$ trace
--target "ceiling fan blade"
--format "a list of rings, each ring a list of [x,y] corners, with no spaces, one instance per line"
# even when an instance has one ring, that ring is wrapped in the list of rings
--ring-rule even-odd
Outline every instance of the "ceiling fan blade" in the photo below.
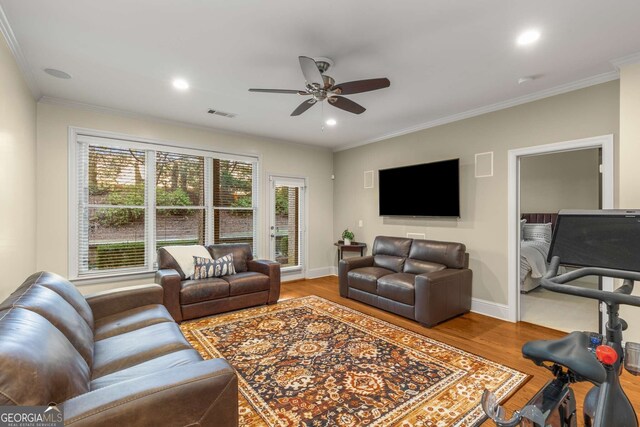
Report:
[[[312,58],[304,56],[299,56],[299,60],[302,72],[307,83],[310,84],[316,84],[323,88],[324,85],[324,81],[315,61]]]
[[[309,109],[311,107],[316,103],[316,99],[309,99],[298,106],[291,114],[291,116],[298,116]]]
[[[269,93],[290,94],[295,94],[306,95],[307,93],[308,92],[297,90],[273,89],[260,89],[250,88],[249,90],[250,92]]]
[[[334,85],[332,89],[338,93],[343,95],[347,95],[382,89],[390,86],[390,81],[386,78],[377,78],[375,79],[370,79],[354,81],[338,84]]]
[[[328,99],[330,105],[344,110],[356,114],[360,114],[367,110],[360,105],[353,101],[347,98],[340,96],[335,96]]]

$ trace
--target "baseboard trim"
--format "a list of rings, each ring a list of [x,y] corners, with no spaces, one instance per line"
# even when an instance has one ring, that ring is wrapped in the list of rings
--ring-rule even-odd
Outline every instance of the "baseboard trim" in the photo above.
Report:
[[[307,270],[306,278],[311,279],[329,276],[337,276],[337,267],[333,266],[326,266],[328,267],[323,267],[311,269]]]
[[[490,301],[482,299],[476,298],[472,298],[471,309],[472,312],[480,314],[491,317],[497,318],[502,320],[509,321],[509,309],[508,305],[504,304],[500,304]]]

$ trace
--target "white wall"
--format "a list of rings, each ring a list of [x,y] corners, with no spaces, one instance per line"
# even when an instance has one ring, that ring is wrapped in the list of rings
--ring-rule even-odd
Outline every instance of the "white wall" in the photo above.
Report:
[[[598,209],[600,205],[599,158],[599,149],[594,149],[583,150],[532,156],[522,158],[520,162],[520,213],[555,213],[562,209]]]
[[[507,154],[510,149],[564,141],[606,134],[618,135],[619,119],[619,81],[613,81],[580,90],[382,141],[377,143],[334,153],[335,188],[334,193],[334,236],[348,226],[355,232],[357,240],[371,245],[376,235],[406,236],[408,232],[424,233],[428,239],[456,241],[465,243],[470,254],[470,266],[473,271],[473,298],[504,306],[507,302],[508,281],[507,248]],[[377,181],[374,189],[363,189],[363,171],[441,160],[460,157],[461,219],[411,218],[380,218],[377,213]],[[494,152],[494,176],[483,178],[474,178],[474,153]],[[429,198],[429,187],[438,182],[406,183],[413,186],[417,198]],[[363,227],[357,227],[360,219],[364,222]]]
[[[120,114],[114,114],[40,102],[37,107],[37,156],[38,160],[37,193],[38,206],[37,221],[39,230],[36,248],[38,269],[53,271],[67,276],[68,264],[68,202],[67,185],[68,130],[69,126],[116,132],[146,138],[169,141],[193,148],[215,149],[261,156],[258,232],[259,236],[259,256],[267,258],[267,173],[274,173],[298,175],[308,178],[309,212],[309,243],[308,266],[311,275],[329,272],[335,256],[332,234],[333,229],[332,218],[333,206],[332,199],[333,183],[331,179],[332,169],[332,153],[326,149],[220,132]],[[110,287],[154,281],[146,279],[133,281],[119,281],[114,284],[94,286],[82,286],[82,292],[91,292]]]
[[[0,284],[0,302],[22,283],[27,276],[36,270],[36,171],[36,104],[7,44],[0,34],[0,225],[0,270],[4,276]]]
[[[621,185],[619,193],[619,207],[640,210],[640,63],[626,66],[621,68],[620,91],[620,163],[619,174]],[[625,340],[640,342],[640,307],[627,307],[621,308],[621,315],[630,325],[629,329],[625,334]],[[634,295],[640,295],[640,283],[636,283]]]

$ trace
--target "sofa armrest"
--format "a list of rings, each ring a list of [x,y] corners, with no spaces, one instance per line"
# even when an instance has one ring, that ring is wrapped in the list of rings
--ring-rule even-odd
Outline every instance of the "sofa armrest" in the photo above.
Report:
[[[163,425],[186,426],[199,426],[214,425],[220,427],[238,427],[238,385],[236,373],[225,359],[212,359],[187,365],[165,369],[149,375],[115,384],[80,395],[63,403],[65,426],[154,426]]]
[[[348,297],[348,272],[353,269],[373,266],[374,258],[373,256],[366,256],[362,257],[352,257],[345,259],[340,260],[338,268],[339,284],[339,289],[341,297]]]
[[[417,275],[415,281],[415,320],[429,327],[455,316],[469,311],[471,307],[471,297],[472,271],[468,269],[447,269],[439,271]]]
[[[164,291],[163,298],[163,303],[175,321],[180,323],[182,320],[182,315],[180,301],[181,277],[177,271],[173,269],[159,269],[155,275],[155,283],[161,285]]]
[[[251,260],[247,262],[249,272],[250,271],[257,272],[269,276],[270,280],[270,286],[269,291],[268,304],[274,304],[279,300],[281,281],[281,267],[278,262],[267,260]]]
[[[117,313],[146,305],[157,304],[162,304],[163,300],[163,291],[162,287],[155,284],[150,284],[146,285],[142,285],[119,288],[96,293],[85,297],[93,313],[94,319],[99,319]]]

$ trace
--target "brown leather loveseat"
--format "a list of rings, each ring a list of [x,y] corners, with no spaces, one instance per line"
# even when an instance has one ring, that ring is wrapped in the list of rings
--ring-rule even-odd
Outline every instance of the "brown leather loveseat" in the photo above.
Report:
[[[280,264],[273,261],[253,259],[250,244],[213,244],[205,247],[212,258],[217,259],[231,253],[233,257],[236,274],[221,277],[193,280],[187,277],[174,257],[164,248],[158,249],[158,259],[159,269],[156,274],[155,282],[164,287],[164,304],[176,322],[259,305],[276,303],[280,293]]]
[[[417,321],[429,327],[455,316],[468,312],[471,306],[472,271],[468,267],[468,255],[464,244],[456,243],[393,237],[377,236],[374,242],[371,256],[350,258],[339,261],[339,284],[341,296],[354,299]]]
[[[123,288],[83,297],[73,284],[55,274],[42,272],[31,276],[0,305],[0,406],[27,405],[43,406],[54,402],[63,408],[65,425],[76,426],[238,426],[238,385],[235,370],[223,359],[204,360],[188,343],[162,303],[162,287],[154,284]]]

